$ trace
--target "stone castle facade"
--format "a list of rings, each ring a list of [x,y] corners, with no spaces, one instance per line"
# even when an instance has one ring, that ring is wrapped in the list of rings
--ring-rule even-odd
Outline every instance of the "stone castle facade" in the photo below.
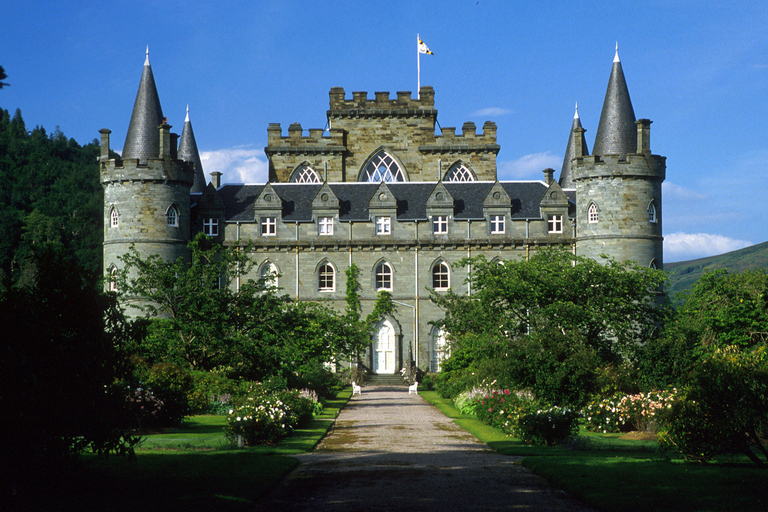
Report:
[[[445,348],[445,335],[432,324],[444,315],[429,299],[430,290],[472,293],[465,280],[470,269],[454,265],[464,258],[482,255],[489,259],[524,259],[544,246],[564,246],[593,259],[602,254],[662,268],[661,184],[665,176],[665,159],[650,152],[650,121],[635,118],[617,52],[612,69],[592,154],[588,150],[577,112],[573,122],[559,179],[547,168],[542,181],[498,181],[496,159],[499,149],[495,123],[485,122],[480,133],[472,122],[464,123],[460,134],[452,127],[435,134],[437,115],[432,87],[422,87],[416,99],[409,92],[375,93],[354,92],[349,100],[341,87],[329,91],[328,129],[305,129],[292,123],[285,136],[279,123],[268,126],[269,182],[262,184],[221,184],[221,173],[212,172],[212,183],[206,184],[188,113],[181,136],[173,135],[163,115],[147,56],[121,160],[109,158],[109,130],[102,130],[101,179],[105,192],[104,262],[106,274],[120,267],[119,256],[133,244],[143,255],[158,254],[170,260],[186,255],[186,242],[199,231],[226,245],[252,244],[258,276],[274,276],[281,291],[298,300],[327,301],[341,311],[345,304],[345,270],[353,263],[360,269],[361,297],[366,316],[381,289],[391,292],[398,311],[391,317],[381,318],[363,362],[375,373],[395,373],[411,360],[423,369],[438,370]]]

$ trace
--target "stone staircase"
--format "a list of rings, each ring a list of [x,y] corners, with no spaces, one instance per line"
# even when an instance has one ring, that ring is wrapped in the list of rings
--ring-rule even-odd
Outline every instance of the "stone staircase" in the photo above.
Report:
[[[377,386],[400,387],[405,387],[409,386],[399,373],[397,374],[369,374],[366,382],[363,386]]]

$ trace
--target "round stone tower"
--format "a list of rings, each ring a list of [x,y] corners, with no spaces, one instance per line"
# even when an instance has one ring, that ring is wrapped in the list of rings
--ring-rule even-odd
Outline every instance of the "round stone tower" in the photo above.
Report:
[[[580,125],[573,128],[574,154],[572,169],[577,201],[576,250],[578,255],[598,259],[604,254],[620,261],[634,261],[641,265],[659,268],[663,267],[662,206],[661,187],[666,171],[665,157],[650,154],[650,120],[642,119],[636,121],[617,50],[614,60],[608,87],[591,156],[584,154],[584,130]]]
[[[104,190],[104,269],[107,276],[124,265],[118,258],[133,245],[143,257],[157,255],[169,261],[188,256],[187,243],[190,238],[190,190],[194,177],[193,164],[177,159],[176,145],[178,137],[170,132],[170,127],[163,116],[147,52],[147,56],[121,159],[109,159],[109,130],[101,129],[100,179]],[[114,285],[108,278],[109,286]]]

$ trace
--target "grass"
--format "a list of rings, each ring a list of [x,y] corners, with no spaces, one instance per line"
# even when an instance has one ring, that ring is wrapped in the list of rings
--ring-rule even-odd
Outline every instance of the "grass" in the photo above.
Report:
[[[768,510],[768,471],[760,468],[742,458],[728,458],[706,465],[694,465],[671,458],[659,451],[657,442],[622,439],[621,434],[598,434],[582,431],[575,445],[569,448],[548,448],[529,446],[479,421],[472,415],[461,414],[450,401],[442,398],[436,392],[426,391],[419,393],[458,424],[500,453],[507,455],[522,456],[522,464],[592,507],[605,512],[628,512],[653,510],[657,512],[702,511],[722,512],[737,510],[745,512]]]
[[[261,497],[299,463],[292,455],[310,451],[320,442],[349,398],[351,390],[344,390],[333,400],[329,400],[321,415],[317,416],[307,428],[300,429],[277,445],[235,448],[228,443],[223,431],[226,420],[224,416],[195,416],[186,420],[181,428],[146,437],[136,452],[136,460],[131,462],[121,457],[100,458],[88,454],[65,470],[56,471],[61,478],[52,479],[48,474],[42,487],[18,504],[29,510],[68,510],[157,511],[182,510],[190,512],[203,511],[231,511],[252,510]]]

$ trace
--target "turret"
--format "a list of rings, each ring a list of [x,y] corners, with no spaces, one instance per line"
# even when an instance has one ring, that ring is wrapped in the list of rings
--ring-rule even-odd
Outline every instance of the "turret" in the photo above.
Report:
[[[575,156],[571,162],[577,200],[577,233],[576,246],[577,254],[599,260],[601,255],[605,254],[619,261],[636,261],[639,265],[663,268],[663,254],[661,185],[666,173],[665,157],[650,154],[650,121],[646,119],[635,120],[630,98],[617,52],[613,64],[592,155],[576,148]],[[572,136],[576,147],[583,139],[584,129],[574,123]]]
[[[206,184],[205,176],[189,115],[189,107],[187,106],[185,122],[180,139],[178,150],[178,158],[194,165],[194,181],[191,190],[192,193],[201,193],[205,190]]]
[[[583,136],[584,131],[582,127],[578,111],[578,103],[575,108],[575,112],[562,167],[559,180],[560,187],[564,189],[571,189],[575,188],[572,173],[572,162],[573,158],[590,154],[589,153],[586,142]],[[577,129],[582,131],[578,133]],[[577,148],[577,141],[578,143],[578,151]],[[577,135],[581,133],[580,137]]]
[[[147,52],[146,59],[121,160],[109,159],[109,129],[100,130],[102,147],[100,162],[100,177],[104,192],[104,271],[108,274],[122,266],[119,256],[128,252],[131,246],[135,247],[143,258],[157,254],[168,262],[187,256],[187,242],[190,237],[190,188],[193,182],[193,165],[177,159],[176,142],[177,136],[170,132],[171,126],[164,120]]]

